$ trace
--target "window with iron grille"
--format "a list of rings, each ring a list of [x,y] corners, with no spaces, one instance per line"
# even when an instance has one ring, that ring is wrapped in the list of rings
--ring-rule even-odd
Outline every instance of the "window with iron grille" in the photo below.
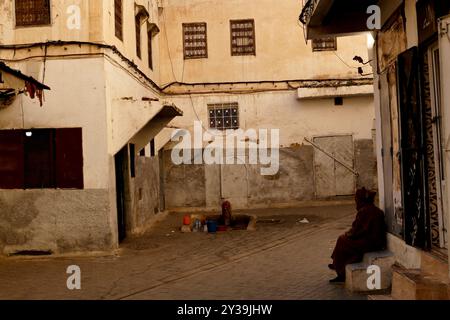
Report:
[[[191,59],[206,58],[208,57],[207,46],[207,23],[183,23],[183,33],[184,55],[184,59]]]
[[[16,26],[28,26],[49,25],[51,21],[50,20],[50,0],[16,0],[15,4]]]
[[[123,17],[122,0],[114,0],[115,23],[115,34],[118,39],[123,40]]]
[[[249,19],[245,20],[230,20],[231,44],[231,52],[232,56],[252,55],[256,55],[255,30],[255,25],[253,19]]]
[[[238,103],[222,103],[218,104],[210,104],[208,105],[210,128],[213,129],[223,130],[232,129],[239,129],[239,116]]]
[[[313,39],[312,44],[312,49],[314,52],[317,51],[336,51],[337,49],[337,43],[336,38],[332,37],[326,37],[328,38]]]

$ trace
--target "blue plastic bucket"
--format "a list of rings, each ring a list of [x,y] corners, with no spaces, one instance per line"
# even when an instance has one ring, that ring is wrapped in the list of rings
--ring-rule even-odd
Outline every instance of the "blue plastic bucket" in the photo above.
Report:
[[[216,233],[217,231],[217,221],[212,220],[208,220],[207,223],[208,232],[211,233]]]

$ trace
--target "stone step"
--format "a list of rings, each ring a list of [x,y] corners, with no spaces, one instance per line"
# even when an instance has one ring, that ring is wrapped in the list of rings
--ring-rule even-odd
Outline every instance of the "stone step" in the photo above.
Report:
[[[346,289],[352,292],[364,293],[379,294],[385,293],[390,289],[392,281],[392,267],[395,262],[395,257],[390,251],[380,251],[378,252],[372,252],[365,254],[361,263],[350,264],[346,266]],[[367,273],[370,266],[378,266],[380,269],[380,285],[379,289],[369,289],[367,282],[371,274]]]
[[[368,300],[383,301],[385,301],[394,300],[392,296],[390,295],[368,295]]]
[[[378,251],[366,253],[363,258],[363,263],[370,265],[377,265],[381,267],[383,266],[387,266],[391,267],[395,262],[395,257],[393,253],[387,250],[382,250],[384,251]]]
[[[441,256],[432,252],[428,252],[422,251],[421,254],[421,272],[440,278],[444,281],[449,281],[449,267],[448,260]]]
[[[419,269],[405,269],[397,266],[393,268],[392,291],[392,298],[396,300],[448,300],[450,296],[449,284],[438,277],[424,273]]]

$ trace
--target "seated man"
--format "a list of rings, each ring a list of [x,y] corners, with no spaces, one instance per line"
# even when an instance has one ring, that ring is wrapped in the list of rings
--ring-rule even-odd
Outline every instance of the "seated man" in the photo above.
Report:
[[[345,268],[347,264],[361,262],[365,253],[369,252],[382,250],[386,248],[386,229],[384,213],[378,208],[374,204],[375,197],[376,193],[362,188],[356,192],[355,200],[358,213],[351,229],[343,235],[338,238],[336,246],[332,255],[333,263],[329,265],[329,268],[336,271],[337,277],[329,282],[333,283],[345,281]]]

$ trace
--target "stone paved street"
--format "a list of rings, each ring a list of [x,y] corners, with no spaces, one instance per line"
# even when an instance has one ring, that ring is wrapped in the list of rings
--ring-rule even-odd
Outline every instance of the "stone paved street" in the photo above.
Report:
[[[178,230],[183,214],[172,214],[142,237],[127,240],[115,255],[90,257],[17,258],[0,260],[0,299],[276,299],[363,299],[364,297],[348,294],[342,286],[330,285],[327,280],[335,275],[326,268],[337,236],[349,227],[354,216],[353,205],[341,205],[305,208],[250,211],[260,219],[256,231],[235,231],[213,235],[202,233],[183,234]],[[74,264],[80,266],[82,274],[82,290],[71,291],[66,288],[66,267]],[[298,222],[306,217],[310,223],[306,224]],[[274,223],[267,223],[270,219],[281,220]]]

